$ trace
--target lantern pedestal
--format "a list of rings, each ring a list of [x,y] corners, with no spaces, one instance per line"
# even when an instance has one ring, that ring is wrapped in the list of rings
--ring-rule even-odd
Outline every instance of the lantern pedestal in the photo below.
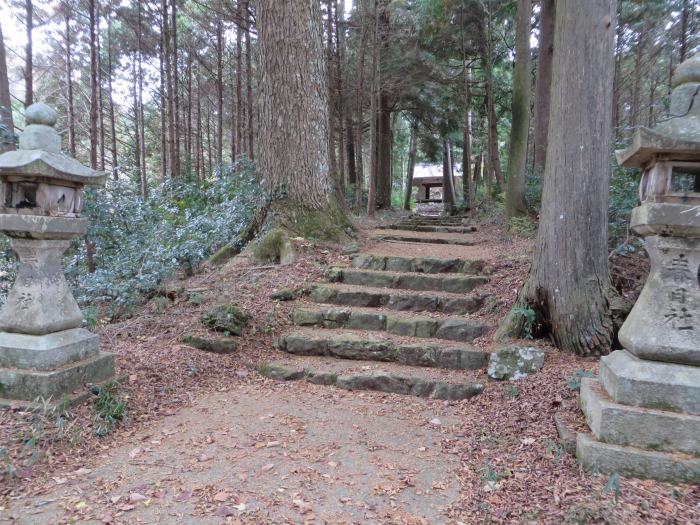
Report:
[[[0,406],[29,405],[39,399],[52,404],[83,399],[91,394],[87,387],[112,380],[115,372],[114,355],[99,351],[99,337],[82,328],[83,316],[63,273],[63,255],[70,245],[70,240],[87,234],[87,220],[79,216],[83,206],[83,190],[86,185],[103,185],[107,174],[89,169],[60,152],[61,138],[54,128],[57,118],[55,111],[40,102],[27,108],[25,117],[27,125],[19,140],[19,149],[0,155],[0,231],[12,238],[11,245],[20,260],[17,277],[0,312]]]
[[[618,350],[601,359],[599,380],[587,379],[581,382],[581,405],[592,434],[579,434],[577,440],[577,457],[584,467],[597,472],[685,483],[700,483],[700,103],[700,53],[679,65],[674,76],[671,98],[671,114],[676,115],[652,129],[643,128],[637,131],[630,147],[617,153],[618,160],[623,166],[641,168],[643,172],[640,188],[641,205],[633,210],[630,228],[644,238],[651,265],[650,273],[638,300],[620,331],[619,340],[625,350]]]

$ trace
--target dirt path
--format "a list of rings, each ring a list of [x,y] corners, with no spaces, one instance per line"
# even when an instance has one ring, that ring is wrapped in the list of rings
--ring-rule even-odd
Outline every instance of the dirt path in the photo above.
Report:
[[[458,417],[454,408],[436,402],[410,407],[395,407],[401,400],[376,394],[357,394],[306,384],[277,384],[270,389],[250,385],[200,398],[193,406],[136,435],[131,442],[110,451],[88,470],[57,478],[53,490],[11,506],[2,520],[20,524],[53,524],[75,519],[83,523],[223,523],[229,516],[232,523],[447,523],[446,508],[458,500],[458,455],[441,453],[441,439],[456,437],[440,432]]]
[[[99,328],[104,350],[118,353],[119,374],[128,378],[121,391],[128,399],[128,418],[106,439],[92,436],[89,404],[74,409],[74,421],[84,429],[80,443],[44,440],[46,457],[36,464],[23,438],[31,428],[32,413],[0,411],[0,469],[4,468],[2,450],[5,446],[18,473],[11,481],[0,480],[0,523],[35,524],[89,523],[94,524],[259,524],[296,523],[421,525],[426,524],[527,523],[700,524],[700,488],[621,478],[611,486],[609,477],[585,474],[558,441],[553,416],[559,411],[575,431],[586,429],[572,382],[580,372],[597,372],[597,360],[564,355],[538,340],[549,352],[542,371],[515,383],[488,382],[483,393],[470,399],[447,401],[315,385],[304,381],[285,383],[262,378],[255,367],[287,356],[275,348],[274,341],[289,330],[295,303],[272,301],[270,294],[285,287],[302,290],[321,280],[328,269],[351,262],[339,247],[303,242],[296,265],[288,267],[262,266],[244,258],[174,284],[169,304],[154,300],[131,317]],[[478,240],[478,247],[433,245],[433,249],[370,241],[367,232],[376,226],[369,223],[358,239],[362,252],[396,256],[409,255],[453,256],[481,253],[490,265],[489,282],[479,290],[490,295],[477,317],[494,324],[512,303],[528,269],[530,240],[506,236],[500,224],[483,224],[467,238]],[[233,300],[253,316],[233,355],[203,353],[182,343],[182,334],[208,335],[200,320],[207,307]],[[494,347],[489,335],[473,341],[484,350]]]

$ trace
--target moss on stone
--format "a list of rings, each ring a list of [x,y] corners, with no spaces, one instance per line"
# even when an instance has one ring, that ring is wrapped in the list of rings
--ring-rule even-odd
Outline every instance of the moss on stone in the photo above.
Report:
[[[265,262],[279,262],[283,248],[287,240],[286,233],[281,228],[276,228],[269,231],[260,238],[252,247],[253,254],[258,261]]]
[[[234,302],[229,304],[219,305],[214,307],[206,312],[202,316],[202,323],[209,328],[215,331],[228,333],[232,335],[240,335],[250,316],[239,308]]]

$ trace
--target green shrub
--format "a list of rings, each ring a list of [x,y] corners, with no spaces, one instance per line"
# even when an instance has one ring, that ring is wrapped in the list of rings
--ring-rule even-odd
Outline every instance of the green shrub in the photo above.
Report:
[[[101,387],[96,388],[97,397],[93,400],[92,406],[93,418],[93,430],[95,434],[100,437],[108,435],[119,422],[123,421],[126,416],[126,402],[118,392],[118,385],[114,382]]]

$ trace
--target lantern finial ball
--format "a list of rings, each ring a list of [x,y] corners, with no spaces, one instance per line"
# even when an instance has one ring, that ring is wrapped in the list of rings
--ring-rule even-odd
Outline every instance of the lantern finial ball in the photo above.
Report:
[[[57,121],[57,114],[55,110],[46,104],[39,102],[31,105],[26,109],[25,114],[26,124],[29,125],[35,124],[53,127]]]

